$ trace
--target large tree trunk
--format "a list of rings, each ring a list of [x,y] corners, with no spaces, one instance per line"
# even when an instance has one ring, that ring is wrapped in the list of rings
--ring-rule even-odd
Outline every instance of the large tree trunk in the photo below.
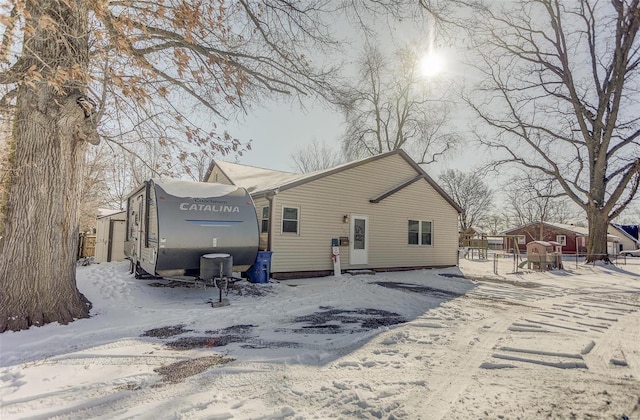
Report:
[[[97,143],[97,135],[93,118],[79,105],[83,97],[79,94],[83,88],[81,81],[67,81],[59,86],[37,78],[31,83],[23,83],[18,88],[15,119],[12,137],[13,149],[9,165],[10,174],[6,186],[4,239],[0,251],[0,331],[19,330],[52,322],[67,323],[75,319],[88,317],[91,303],[77,290],[75,274],[78,233],[78,212],[85,142]],[[40,68],[45,79],[57,70],[68,70],[75,66],[85,70],[88,62],[87,23],[86,10],[81,1],[65,3],[52,0],[26,1],[26,7],[31,17],[26,23],[39,29],[25,37],[21,64],[23,69]],[[54,32],[38,26],[42,16],[48,16],[60,24]]]
[[[607,233],[609,221],[609,218],[607,213],[601,209],[589,209],[587,213],[589,228],[589,234],[587,246],[587,251],[586,262],[592,262],[608,258],[607,239]]]

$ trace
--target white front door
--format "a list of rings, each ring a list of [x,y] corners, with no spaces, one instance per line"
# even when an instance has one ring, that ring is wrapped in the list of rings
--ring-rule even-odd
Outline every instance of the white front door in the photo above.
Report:
[[[360,215],[352,215],[351,220],[350,256],[350,265],[364,265],[368,263],[368,216]]]

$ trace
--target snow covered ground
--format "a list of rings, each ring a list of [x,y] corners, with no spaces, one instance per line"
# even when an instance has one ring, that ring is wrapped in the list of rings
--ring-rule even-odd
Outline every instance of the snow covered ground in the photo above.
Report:
[[[493,261],[461,260],[460,268],[309,279],[254,285],[241,281],[226,296],[231,305],[214,308],[208,302],[219,300],[217,290],[172,285],[163,280],[137,280],[128,274],[128,263],[97,264],[78,268],[78,288],[93,302],[92,317],[66,325],[53,325],[0,335],[0,416],[3,420],[32,418],[267,419],[359,418],[384,419],[584,419],[640,419],[640,258],[628,258],[626,265],[596,266],[565,262],[565,271],[534,272],[521,269],[515,274],[513,260],[499,258],[496,276]]]

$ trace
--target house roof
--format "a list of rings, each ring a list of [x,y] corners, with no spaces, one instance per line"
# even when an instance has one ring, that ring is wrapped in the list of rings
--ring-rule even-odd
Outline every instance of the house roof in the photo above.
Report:
[[[571,232],[579,236],[589,237],[589,231],[587,227],[583,227],[572,225],[559,223],[555,223],[543,222],[543,225],[560,230]],[[540,225],[540,222],[532,222],[527,224],[521,225],[517,227],[503,231],[502,234],[507,234],[514,231],[520,230],[527,227]],[[612,241],[620,238],[616,236],[608,234],[606,238],[610,241]]]
[[[217,166],[220,170],[234,185],[245,188],[249,193],[253,193],[257,191],[261,191],[275,185],[280,185],[301,176],[300,174],[261,168],[240,164],[214,160],[206,174],[205,180],[209,178],[214,166]]]
[[[638,235],[638,226],[634,225],[621,225],[613,223],[611,223],[611,226],[618,230],[622,235],[627,237],[631,240],[635,242],[636,244],[640,244],[640,241],[637,235]],[[635,238],[632,232],[635,232],[636,236]]]
[[[484,230],[476,226],[471,226],[469,229],[473,230],[476,234],[481,235],[486,235],[489,233]]]
[[[125,211],[124,210],[120,210],[110,209],[99,208],[98,211],[96,218],[101,218],[111,216],[120,213],[124,213]]]
[[[535,240],[537,241],[532,241],[529,243],[536,243],[546,247],[551,246],[561,246],[562,244],[558,242],[554,241],[545,241]]]
[[[461,214],[462,210],[426,172],[402,150],[396,150],[346,163],[330,168],[304,174],[297,174],[251,167],[246,165],[232,164],[219,161],[213,161],[206,175],[207,180],[215,165],[236,185],[246,188],[254,198],[261,197],[280,191],[289,189],[371,162],[397,154],[405,160],[416,172],[416,176],[369,200],[375,203],[381,201],[420,179],[424,179],[457,211]]]

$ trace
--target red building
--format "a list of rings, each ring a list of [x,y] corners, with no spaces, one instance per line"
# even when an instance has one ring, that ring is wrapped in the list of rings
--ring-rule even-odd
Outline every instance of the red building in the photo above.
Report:
[[[557,242],[563,245],[562,252],[565,254],[586,253],[588,241],[588,228],[571,225],[545,222],[537,222],[524,225],[504,231],[501,235],[517,237],[518,248],[520,253],[526,252],[526,244],[536,240]],[[615,252],[619,238],[613,235],[608,235],[608,248],[611,249],[610,254]]]

